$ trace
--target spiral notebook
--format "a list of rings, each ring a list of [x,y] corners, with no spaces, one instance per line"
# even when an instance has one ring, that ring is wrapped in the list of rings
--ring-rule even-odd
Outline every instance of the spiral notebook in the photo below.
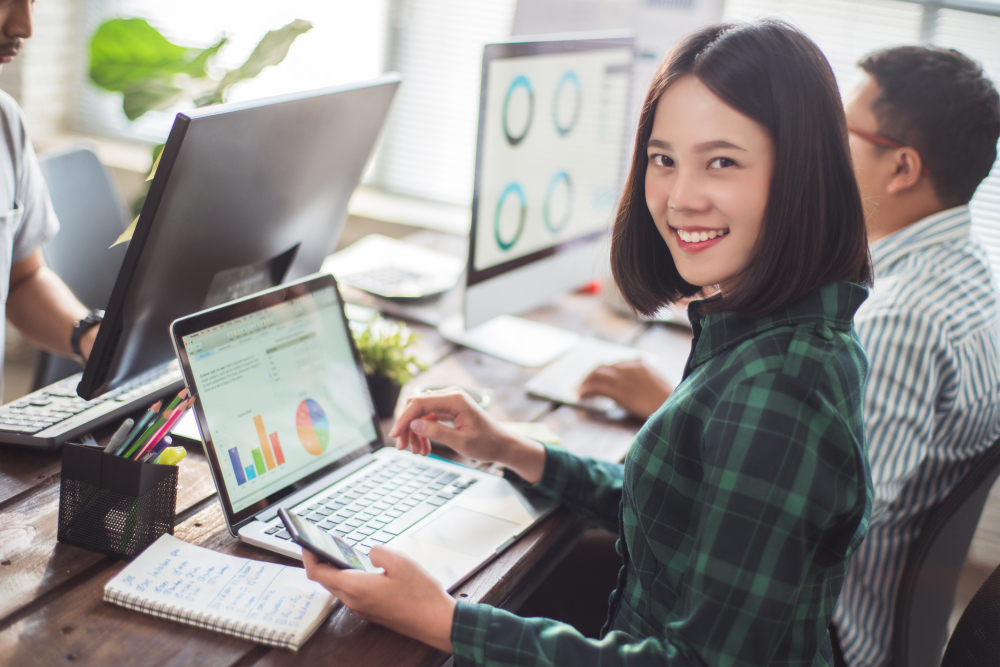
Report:
[[[105,585],[104,600],[124,607],[273,646],[295,651],[310,637],[335,604],[336,598],[320,585],[307,579],[304,569],[232,556],[189,544],[166,533],[155,542]]]

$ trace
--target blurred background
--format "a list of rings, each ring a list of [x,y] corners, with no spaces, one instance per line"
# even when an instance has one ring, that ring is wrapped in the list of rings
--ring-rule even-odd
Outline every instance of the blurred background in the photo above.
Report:
[[[101,23],[114,18],[143,18],[176,46],[205,49],[227,38],[207,68],[221,72],[241,66],[266,33],[302,18],[314,27],[295,39],[282,62],[228,88],[226,101],[240,101],[371,78],[387,70],[401,73],[404,80],[377,148],[351,204],[351,216],[340,243],[342,247],[371,232],[398,237],[423,227],[463,236],[468,233],[473,182],[483,44],[525,35],[604,30],[630,30],[636,37],[638,51],[632,93],[633,107],[659,62],[678,39],[697,26],[722,20],[776,17],[791,22],[809,34],[824,51],[844,92],[858,75],[854,64],[868,51],[886,46],[921,42],[956,48],[982,64],[995,82],[1000,82],[1000,0],[284,0],[37,0],[33,35],[17,59],[1,68],[0,87],[20,102],[37,151],[45,152],[87,139],[112,172],[129,203],[141,195],[155,145],[165,140],[175,113],[194,106],[188,99],[167,110],[150,111],[130,122],[123,111],[121,94],[98,88],[90,77],[91,40]],[[971,202],[976,231],[988,246],[994,267],[1000,267],[1000,168],[996,167]],[[969,586],[1000,561],[1000,500],[995,489],[970,552]],[[4,403],[28,392],[37,353],[8,327]]]

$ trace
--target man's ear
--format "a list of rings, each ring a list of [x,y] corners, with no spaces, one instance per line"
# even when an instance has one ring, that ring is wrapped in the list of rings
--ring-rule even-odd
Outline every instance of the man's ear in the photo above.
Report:
[[[894,150],[893,169],[893,174],[886,186],[886,193],[891,194],[897,194],[913,187],[926,175],[922,159],[915,149],[907,146]]]

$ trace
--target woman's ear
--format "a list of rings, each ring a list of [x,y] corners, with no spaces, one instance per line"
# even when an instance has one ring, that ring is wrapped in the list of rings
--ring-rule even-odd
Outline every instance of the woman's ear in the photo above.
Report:
[[[921,158],[915,149],[908,147],[903,147],[895,150],[892,167],[894,172],[886,186],[887,194],[894,195],[911,188],[918,184],[921,178],[927,175]]]

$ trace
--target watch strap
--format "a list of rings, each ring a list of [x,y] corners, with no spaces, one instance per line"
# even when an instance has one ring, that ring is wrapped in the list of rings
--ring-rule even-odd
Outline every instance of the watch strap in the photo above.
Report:
[[[91,309],[87,316],[76,322],[71,333],[71,348],[75,356],[79,360],[83,361],[83,356],[80,344],[82,336],[89,330],[103,321],[104,311],[97,309]]]

